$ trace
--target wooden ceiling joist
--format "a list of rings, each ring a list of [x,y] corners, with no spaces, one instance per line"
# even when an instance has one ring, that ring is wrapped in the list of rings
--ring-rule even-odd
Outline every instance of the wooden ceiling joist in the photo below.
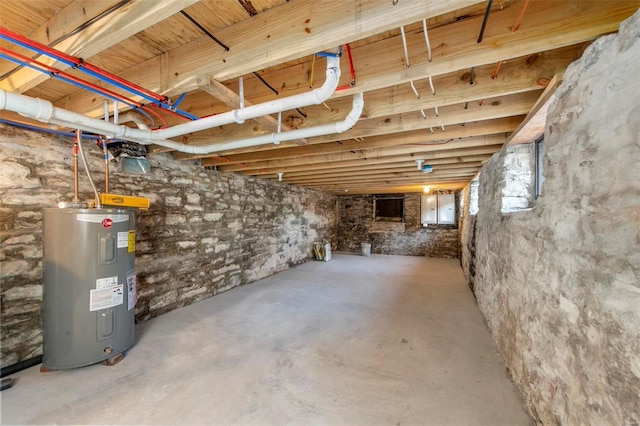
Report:
[[[317,155],[356,151],[366,149],[392,147],[411,144],[426,144],[445,143],[450,140],[474,136],[481,136],[499,133],[509,133],[516,129],[524,116],[515,116],[504,118],[464,123],[460,125],[450,126],[445,133],[439,132],[432,133],[422,130],[370,137],[363,141],[351,139],[299,147],[278,148],[241,154],[224,155],[223,157],[212,157],[206,160],[206,165],[225,165],[290,158],[296,158]],[[174,156],[183,159],[189,159],[188,155],[178,155],[174,152]]]
[[[178,1],[166,0],[157,0],[152,2],[141,1],[128,3],[105,18],[92,25],[90,30],[84,31],[72,36],[55,46],[56,49],[71,55],[85,58],[89,58],[155,24],[162,21],[199,0],[182,0]],[[28,68],[23,68],[0,82],[1,89],[22,93],[48,79],[48,75],[37,72]],[[40,57],[39,61],[63,70],[69,67],[65,64],[46,57]],[[56,16],[47,24],[56,27],[61,26],[67,29],[68,25],[61,20],[70,14],[66,13],[61,17]],[[108,2],[92,2],[90,11],[97,14],[96,6],[100,3],[106,10]],[[71,6],[77,11],[78,5],[72,4]]]
[[[282,112],[281,130],[303,129],[343,120],[352,108],[352,94],[364,93],[364,111],[357,124],[343,133],[198,155],[171,152],[172,157],[228,172],[275,180],[283,172],[283,183],[322,189],[339,194],[364,194],[421,191],[425,185],[441,189],[460,189],[474,177],[486,161],[507,143],[527,142],[544,131],[544,115],[561,74],[597,37],[613,32],[640,7],[640,0],[592,1],[510,0],[492,7],[481,43],[477,40],[487,2],[475,0],[430,1],[256,0],[250,3],[191,0],[128,1],[50,0],[45,8],[32,1],[7,0],[1,3],[4,28],[45,44],[71,33],[55,47],[146,89],[169,97],[165,103],[199,117],[219,114],[239,107],[239,76],[243,82],[245,105],[269,102],[317,88],[324,80],[325,60],[314,54],[349,43],[356,75],[352,86],[346,54],[341,58],[341,89],[323,104]],[[102,119],[104,93],[98,94],[103,84],[89,76],[84,79],[99,86],[91,92],[27,69],[19,69],[0,81],[0,88],[52,101],[55,106]],[[185,135],[175,140],[192,145],[217,144],[277,132],[276,114],[238,124],[234,123]],[[153,128],[178,124],[186,121],[165,111],[162,118],[146,123]],[[0,39],[0,46],[31,57],[31,52]],[[428,61],[422,19],[428,24],[432,60]],[[2,117],[34,125],[33,120],[2,111]],[[416,159],[434,168],[428,175],[417,169]],[[14,64],[0,60],[0,74],[15,69]],[[106,17],[84,26],[85,22],[114,7]],[[406,59],[399,26],[406,30]],[[170,150],[152,146],[151,156]],[[518,16],[523,15],[517,32],[512,30]],[[71,75],[81,77],[79,70],[67,69]],[[43,56],[41,62],[54,63]]]

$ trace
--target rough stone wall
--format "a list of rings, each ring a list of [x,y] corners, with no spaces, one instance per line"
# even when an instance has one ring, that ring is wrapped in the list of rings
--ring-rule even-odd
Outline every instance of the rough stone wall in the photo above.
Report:
[[[504,176],[504,183],[502,193],[502,212],[504,213],[516,211],[532,207],[534,198],[535,156],[534,142],[524,144],[509,146],[505,149],[503,170]]]
[[[424,229],[420,223],[420,193],[406,193],[405,198],[404,211],[405,223],[396,223],[374,222],[373,216],[374,199],[372,195],[339,196],[338,250],[354,252],[360,252],[362,243],[372,243],[371,253],[384,254],[454,258],[459,257],[460,240],[457,226],[439,225],[431,225]]]
[[[640,80],[636,77],[640,53],[640,16],[639,12],[621,25],[619,34],[600,38],[585,51],[582,58],[567,69],[555,101],[549,109],[545,134],[544,181],[542,193],[531,210],[501,214],[506,150],[492,157],[483,168],[480,180],[480,207],[476,220],[476,260],[464,265],[468,276],[473,262],[476,272],[474,282],[478,303],[533,419],[539,424],[640,425],[640,158]],[[463,234],[463,258],[469,256],[467,243],[473,233],[466,229]]]
[[[475,294],[476,255],[476,215],[467,214],[464,219],[460,224],[460,236],[461,242],[460,257],[460,261],[464,275],[472,292]],[[466,204],[464,210],[468,212],[468,204]]]
[[[115,173],[111,174],[111,192],[149,197],[152,208],[137,215],[136,268],[138,279],[138,300],[135,312],[138,322],[275,273],[311,258],[313,241],[325,239],[335,242],[336,220],[336,199],[333,195],[258,179],[206,170],[189,162],[174,161],[167,153],[151,157],[151,173],[147,175],[128,175]],[[0,365],[7,366],[40,354],[42,338],[40,313],[42,302],[42,209],[72,198],[70,147],[72,142],[8,127],[0,127],[0,204],[1,354]],[[96,181],[102,186],[102,164],[98,150],[89,142],[85,142]],[[89,200],[92,195],[86,176],[81,174],[80,199]]]

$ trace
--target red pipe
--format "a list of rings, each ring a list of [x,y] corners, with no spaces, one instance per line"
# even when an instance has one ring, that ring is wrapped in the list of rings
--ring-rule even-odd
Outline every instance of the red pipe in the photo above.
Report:
[[[163,123],[163,127],[167,127],[168,125],[167,121],[160,115],[143,104],[132,100],[110,90],[96,85],[92,83],[74,76],[58,69],[45,64],[4,48],[0,47],[0,53],[13,58],[22,62],[27,63],[40,70],[49,73],[53,75],[57,75],[65,79],[94,90],[114,99],[116,99],[130,106],[145,110],[152,114]]]
[[[343,90],[345,90],[356,85],[356,77],[350,48],[349,43],[345,44],[345,49],[347,57],[349,68],[351,81],[350,83],[336,88],[336,91]]]
[[[133,101],[119,94],[76,77],[63,71],[57,69],[30,58],[4,48],[0,47],[0,53],[10,56],[23,62],[28,63],[40,69],[49,73],[54,74],[97,91],[116,99],[126,104],[140,108],[144,107],[144,105],[135,101]]]
[[[157,94],[116,76],[89,63],[85,62],[80,58],[75,57],[50,47],[31,40],[16,33],[10,31],[3,27],[0,27],[0,35],[18,42],[21,44],[43,52],[47,55],[71,64],[76,68],[81,67],[97,74],[115,81],[131,89],[145,94],[159,101],[163,102],[167,101],[167,97]]]

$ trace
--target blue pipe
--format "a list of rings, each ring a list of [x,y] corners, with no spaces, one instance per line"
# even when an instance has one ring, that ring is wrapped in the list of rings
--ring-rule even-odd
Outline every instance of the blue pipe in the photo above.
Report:
[[[43,70],[27,62],[18,60],[18,59],[7,56],[3,54],[0,54],[0,58],[4,59],[34,70],[50,76],[50,77],[58,79],[72,85],[83,89],[99,95],[107,97],[115,101],[122,102],[126,104],[132,108],[137,109],[137,105],[136,104],[123,101],[121,99],[114,97],[102,92],[84,85],[81,83],[70,80],[65,77],[58,74]]]
[[[183,100],[186,95],[186,92],[183,92],[173,103],[173,105],[174,107],[178,105]]]
[[[155,104],[164,109],[170,110],[182,116],[191,120],[198,120],[198,117],[173,107],[134,89],[128,87],[108,77],[101,75],[90,70],[85,69],[81,65],[77,65],[73,62],[52,55],[35,47],[13,39],[5,35],[0,35],[0,39],[6,40],[43,55],[65,64],[84,73],[92,76],[101,81],[106,82],[123,90],[145,99]]]
[[[339,57],[342,55],[339,53],[323,52],[319,52],[314,54],[317,56],[322,57]]]
[[[196,116],[188,113],[175,108],[173,106],[165,104],[166,103],[159,103],[158,106],[163,109],[169,110],[177,113],[183,116],[192,120],[197,120],[200,118]]]
[[[0,118],[0,124],[4,124],[33,131],[44,133],[48,133],[60,136],[75,138],[75,132],[67,132],[50,129],[29,125]],[[83,137],[88,139],[99,140],[100,138],[99,136],[91,135],[83,135]]]
[[[155,124],[155,121],[152,116],[135,104],[126,102],[119,98],[114,97],[71,80],[59,75],[41,69],[29,63],[1,54],[0,53],[0,58],[7,60],[42,73],[66,82],[70,84],[96,94],[107,97],[115,101],[122,102],[126,104],[139,113],[145,116],[150,121],[152,128]]]
[[[19,45],[27,49],[32,50],[43,55],[51,58],[55,60],[66,64],[69,66],[74,67],[75,65],[73,62],[62,59],[42,51],[34,47],[12,38],[5,35],[0,35],[0,39],[3,39],[15,44]]]

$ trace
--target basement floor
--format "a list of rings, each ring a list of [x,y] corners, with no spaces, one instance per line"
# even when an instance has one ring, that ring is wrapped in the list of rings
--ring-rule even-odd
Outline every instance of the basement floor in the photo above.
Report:
[[[113,367],[99,366],[42,374],[36,366],[12,376],[18,380],[13,388],[1,392],[2,424],[192,424],[225,425],[233,424],[430,425],[526,425],[530,422],[459,267],[458,260],[378,255],[367,257],[338,252],[330,262],[309,262],[268,278],[147,321],[136,328],[136,343],[122,362]]]

